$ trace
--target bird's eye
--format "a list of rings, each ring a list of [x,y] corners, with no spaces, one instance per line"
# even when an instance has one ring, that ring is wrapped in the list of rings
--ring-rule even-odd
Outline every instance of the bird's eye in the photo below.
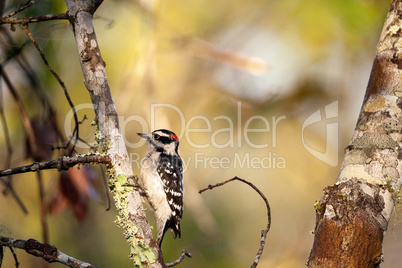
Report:
[[[160,135],[156,134],[154,134],[154,139],[156,139],[156,140],[160,138]]]

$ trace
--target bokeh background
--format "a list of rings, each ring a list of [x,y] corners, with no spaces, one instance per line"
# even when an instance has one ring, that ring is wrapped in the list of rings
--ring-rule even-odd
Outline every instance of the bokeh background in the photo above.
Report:
[[[304,267],[312,245],[315,219],[314,202],[322,197],[322,188],[335,182],[342,162],[343,150],[350,140],[361,106],[380,32],[391,1],[360,0],[340,1],[253,0],[249,1],[118,0],[104,2],[95,14],[95,26],[98,40],[106,65],[107,73],[135,174],[140,172],[140,160],[147,150],[135,133],[162,128],[171,129],[181,137],[180,153],[185,163],[185,209],[182,224],[182,239],[176,240],[167,232],[162,249],[166,261],[174,261],[184,248],[193,254],[193,258],[184,260],[180,267],[248,267],[252,262],[259,247],[260,231],[266,227],[266,210],[263,200],[247,185],[235,182],[199,195],[198,191],[206,186],[237,176],[250,181],[262,191],[271,203],[272,224],[259,267]],[[116,213],[112,204],[108,212],[100,168],[93,168],[91,176],[83,178],[90,199],[82,201],[86,209],[76,211],[69,205],[48,214],[50,242],[67,254],[101,267],[130,267],[133,263],[127,258],[129,251],[121,230],[114,223]],[[57,126],[68,139],[72,135],[71,111],[60,86],[44,65],[37,52],[20,27],[2,26],[0,59],[14,84],[30,117],[44,117],[46,113],[40,99],[31,90],[32,85],[14,58],[7,60],[12,50],[23,46],[22,53],[34,71],[40,89],[46,94],[56,112]],[[33,35],[44,50],[49,62],[64,81],[78,110],[79,119],[88,118],[80,126],[80,137],[88,143],[93,144],[95,129],[90,124],[94,117],[88,94],[84,86],[73,35],[67,21],[52,21],[30,25]],[[26,215],[9,193],[0,195],[0,235],[25,239],[32,238],[43,240],[39,212],[38,185],[35,174],[13,176],[14,187],[29,211]],[[32,159],[27,157],[24,131],[16,105],[4,81],[0,80],[3,109],[11,139],[12,152],[11,165],[15,166],[32,163]],[[384,243],[384,267],[399,267],[402,260],[400,209],[394,211]],[[63,1],[40,1],[19,16],[34,16],[67,11]],[[61,178],[56,171],[43,171],[45,198],[49,208],[57,196]],[[17,250],[21,267],[42,267],[43,261]],[[0,166],[4,168],[9,157],[3,123],[0,133]],[[6,1],[3,14],[7,14],[24,5],[26,1]],[[319,110],[323,120],[303,127],[303,123]],[[13,258],[7,248],[4,259],[4,267],[14,267]],[[325,106],[334,104],[336,117],[326,119]],[[331,152],[328,158],[314,157],[306,147],[320,153]],[[83,153],[90,151],[85,143],[79,141],[77,151]],[[329,124],[336,127],[336,131],[326,131]],[[14,44],[6,38],[5,32],[14,39]],[[62,154],[55,149],[52,159]],[[153,214],[149,213],[150,222],[154,223]],[[64,267],[52,263],[50,267]]]

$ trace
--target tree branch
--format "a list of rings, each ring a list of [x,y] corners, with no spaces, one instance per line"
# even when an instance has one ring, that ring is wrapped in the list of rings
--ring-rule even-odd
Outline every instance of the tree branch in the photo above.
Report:
[[[199,194],[201,194],[207,190],[211,190],[217,187],[225,185],[225,184],[233,181],[236,180],[240,181],[248,185],[254,189],[261,197],[264,201],[266,205],[267,211],[267,221],[268,221],[266,229],[261,231],[261,235],[260,246],[255,258],[254,261],[251,266],[252,268],[257,267],[259,261],[263,252],[265,246],[265,242],[268,231],[269,232],[271,224],[271,212],[268,200],[265,196],[256,186],[249,182],[236,176],[236,177],[233,178],[228,180],[221,183],[218,183],[214,185],[209,185],[208,187],[203,189],[199,191]]]
[[[0,67],[0,74],[3,78],[15,101],[17,105],[18,110],[20,114],[22,123],[23,126],[30,144],[32,148],[35,155],[37,151],[35,140],[35,136],[33,128],[21,99],[19,96],[18,92],[12,83],[11,80],[7,74],[1,64]]]
[[[98,128],[97,133],[107,140],[108,146],[107,153],[111,159],[111,164],[114,172],[109,179],[110,187],[118,214],[118,219],[115,223],[122,228],[126,239],[130,247],[130,257],[133,261],[136,267],[165,267],[160,250],[154,240],[151,228],[145,213],[142,203],[142,199],[137,191],[131,191],[122,185],[129,183],[128,179],[134,175],[131,164],[125,144],[124,137],[120,127],[118,115],[111,93],[110,87],[106,73],[105,64],[102,58],[93,23],[93,15],[97,7],[101,4],[101,0],[82,1],[74,0],[65,0],[68,9],[67,13],[70,17],[70,21],[74,34],[85,85],[91,98],[94,107],[96,124]]]
[[[40,16],[35,17],[15,18],[6,17],[0,18],[0,25],[3,24],[23,24],[34,23],[52,20],[69,20],[69,18],[66,13],[58,13],[56,14],[51,14]]]
[[[54,246],[48,244],[44,244],[38,241],[33,239],[25,240],[18,239],[5,237],[0,237],[0,246],[6,246],[10,248],[15,248],[24,249],[27,253],[37,257],[41,257],[46,261],[50,263],[54,262],[58,262],[67,266],[74,268],[95,268],[95,266],[85,262],[79,260],[67,255],[59,250]]]
[[[57,158],[57,159],[45,162],[36,162],[32,164],[3,170],[0,170],[0,177],[6,176],[14,174],[19,174],[23,173],[32,172],[49,169],[66,170],[78,164],[89,164],[94,163],[110,165],[111,161],[110,157],[106,155],[99,155],[95,154],[93,155],[87,155],[72,157],[67,157],[65,156]]]
[[[8,247],[10,250],[13,256],[16,268],[18,268],[20,263],[19,264],[18,258],[16,252],[15,252],[13,247],[12,246],[8,246]]]
[[[34,4],[34,1],[33,0],[29,0],[24,6],[13,12],[8,15],[4,16],[4,18],[8,18],[13,16],[19,13],[28,8]]]
[[[3,129],[6,142],[7,150],[7,155],[5,163],[4,163],[6,168],[10,166],[11,166],[11,160],[13,152],[11,141],[8,129],[8,126],[4,111],[3,96],[3,89],[1,85],[0,86],[0,119]],[[29,213],[28,212],[28,211],[22,200],[19,197],[15,191],[12,184],[12,178],[11,176],[5,179],[3,178],[2,177],[0,181],[3,183],[6,188],[4,189],[3,194],[7,194],[7,191],[10,191],[12,195],[15,199],[25,214]],[[3,75],[3,69],[0,65],[0,74]],[[11,83],[10,81],[7,82]]]
[[[170,263],[167,263],[166,266],[168,267],[172,267],[182,262],[186,256],[190,258],[192,258],[192,254],[188,252],[184,249],[183,250],[181,256],[176,260]]]
[[[42,238],[44,243],[49,243],[49,225],[47,219],[47,211],[45,199],[45,189],[42,174],[39,172],[36,173],[38,185],[39,199],[39,218],[41,226],[42,232]]]
[[[43,51],[32,35],[27,24],[22,24],[22,27],[31,41],[34,45],[38,51],[43,61],[48,69],[56,79],[62,88],[68,103],[73,111],[73,115],[75,123],[75,142],[72,148],[70,153],[71,155],[74,151],[75,145],[79,138],[79,122],[75,107],[70,97],[67,87],[66,87],[64,82],[57,73],[51,66],[47,60]]]
[[[316,221],[314,241],[307,265],[311,267],[379,267],[383,259],[382,249],[383,241],[402,182],[402,130],[401,126],[402,110],[402,94],[400,85],[402,73],[402,0],[393,0],[377,46],[377,50],[359,117],[350,143],[345,150],[341,169],[335,184],[325,188],[323,197],[315,204],[316,214]]]

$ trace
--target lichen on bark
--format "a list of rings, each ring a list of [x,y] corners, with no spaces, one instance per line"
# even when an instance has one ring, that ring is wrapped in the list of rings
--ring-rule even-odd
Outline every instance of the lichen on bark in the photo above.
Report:
[[[118,216],[116,222],[123,230],[124,235],[130,247],[130,258],[133,259],[135,267],[161,267],[164,265],[160,255],[159,249],[153,239],[152,232],[144,211],[141,198],[138,193],[131,188],[125,186],[129,177],[133,176],[133,173],[122,133],[119,125],[118,116],[114,103],[106,74],[105,63],[102,58],[96,38],[95,31],[93,25],[93,15],[102,1],[92,0],[66,0],[68,11],[67,13],[74,33],[80,62],[84,78],[85,85],[90,95],[94,107],[95,115],[95,120],[94,124],[98,129],[96,133],[98,145],[98,148],[107,153],[111,160],[109,171],[109,186],[118,212]]]
[[[382,260],[382,243],[395,202],[395,193],[399,193],[402,177],[402,85],[401,81],[402,73],[402,0],[394,0],[390,9],[381,34],[368,85],[359,117],[353,136],[349,145],[345,150],[345,154],[340,173],[335,184],[326,188],[322,199],[315,204],[316,212],[316,223],[314,243],[308,262],[308,267],[378,267]]]

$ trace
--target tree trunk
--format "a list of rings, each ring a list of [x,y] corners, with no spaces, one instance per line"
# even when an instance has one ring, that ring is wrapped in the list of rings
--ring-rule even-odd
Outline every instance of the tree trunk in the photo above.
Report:
[[[129,177],[134,176],[130,163],[123,136],[120,129],[117,112],[115,108],[106,74],[105,64],[102,58],[96,37],[93,22],[93,15],[102,2],[102,0],[65,0],[69,11],[67,12],[75,36],[78,53],[84,77],[85,85],[90,95],[94,108],[96,119],[97,131],[95,135],[99,146],[98,151],[106,153],[110,157],[112,169],[110,171],[109,184],[117,210],[119,214],[116,221],[117,224],[124,229],[124,234],[131,249],[130,256],[133,260],[136,267],[164,267],[163,259],[153,238],[152,232],[144,211],[140,197],[137,191],[131,191],[133,187],[124,187]]]
[[[367,89],[355,131],[349,146],[345,150],[345,155],[339,176],[335,185],[324,188],[324,196],[315,206],[317,215],[316,222],[314,243],[308,261],[308,267],[378,267],[382,260],[382,243],[401,184],[402,166],[402,85],[401,81],[402,71],[402,0],[394,0],[392,4],[381,34]]]

